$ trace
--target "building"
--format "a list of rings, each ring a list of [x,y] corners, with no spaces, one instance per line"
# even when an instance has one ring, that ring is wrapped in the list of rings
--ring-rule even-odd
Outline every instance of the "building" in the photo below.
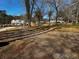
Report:
[[[14,20],[14,18],[11,22],[12,25],[21,25],[25,24],[25,21],[23,20],[18,19]]]

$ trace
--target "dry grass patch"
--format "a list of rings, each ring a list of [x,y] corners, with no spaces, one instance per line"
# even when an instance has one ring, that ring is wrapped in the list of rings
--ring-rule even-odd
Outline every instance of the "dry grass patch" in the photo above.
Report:
[[[79,32],[79,28],[64,28],[64,27],[60,29],[57,29],[57,31],[68,32]]]

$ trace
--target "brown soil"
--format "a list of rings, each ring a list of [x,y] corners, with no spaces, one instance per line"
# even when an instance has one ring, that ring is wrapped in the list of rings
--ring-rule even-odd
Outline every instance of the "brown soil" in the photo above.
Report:
[[[14,42],[12,42],[7,46],[1,47],[0,50],[0,59],[79,59],[79,33],[67,32],[60,32],[56,31],[52,31],[38,36],[33,37],[33,38],[21,40],[18,40]]]

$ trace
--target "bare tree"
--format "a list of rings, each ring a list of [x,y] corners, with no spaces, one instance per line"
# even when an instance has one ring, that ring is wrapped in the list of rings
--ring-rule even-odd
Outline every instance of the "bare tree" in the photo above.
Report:
[[[71,0],[71,1],[70,5],[66,6],[68,7],[66,8],[68,13],[67,12],[68,18],[71,18],[69,19],[73,22],[72,23],[76,22],[74,23],[78,23],[78,20],[79,10],[78,6],[79,8],[79,0]]]
[[[74,13],[76,23],[78,23],[79,19],[78,20],[79,10],[79,0],[73,0],[72,2],[73,8],[75,8],[73,12],[74,12],[73,15]]]
[[[56,23],[57,25],[58,13],[59,11],[62,7],[63,0],[45,0],[47,4],[52,6],[53,9],[55,9],[56,17]]]
[[[30,26],[31,26],[31,22],[30,15],[31,14],[30,11],[30,0],[25,0],[25,4],[27,13],[27,17],[29,25]]]
[[[38,17],[38,21],[40,24],[40,20],[41,20],[43,16],[45,11],[43,11],[48,9],[47,14],[48,12],[49,20],[49,26],[50,24],[50,20],[53,15],[52,16],[53,11],[52,10],[53,8],[56,15],[55,20],[56,18],[56,25],[57,23],[58,15],[59,9],[60,11],[63,7],[63,0],[25,0],[26,8],[28,18],[29,24],[30,27],[31,25],[31,20],[33,15],[36,14],[37,19]],[[47,8],[46,7],[47,5],[50,9],[50,10]],[[34,10],[34,14],[33,12]],[[45,5],[46,5],[46,6],[45,7]]]
[[[52,14],[52,11],[50,11],[48,12],[49,20],[49,25],[50,27],[50,22]]]
[[[38,9],[37,11],[36,9],[35,16],[37,17],[38,21],[38,26],[42,25],[40,23],[40,22],[42,18],[42,14],[40,9]]]
[[[31,28],[31,20],[34,7],[35,1],[37,0],[25,0],[25,3],[27,15],[29,25]]]
[[[38,19],[38,26],[42,25],[41,24],[40,22],[43,18],[44,12],[44,1],[42,0],[37,0],[35,6],[35,13],[34,13],[36,18]],[[40,5],[39,6],[39,4],[40,4]]]

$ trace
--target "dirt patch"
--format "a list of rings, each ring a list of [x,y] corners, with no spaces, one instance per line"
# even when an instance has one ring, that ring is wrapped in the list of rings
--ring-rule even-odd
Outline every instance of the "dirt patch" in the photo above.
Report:
[[[5,49],[1,49],[0,54],[0,59],[79,59],[79,33],[67,32],[54,32],[50,31],[52,32],[48,33],[34,37],[34,38],[22,40],[16,41],[11,44],[6,48]]]

